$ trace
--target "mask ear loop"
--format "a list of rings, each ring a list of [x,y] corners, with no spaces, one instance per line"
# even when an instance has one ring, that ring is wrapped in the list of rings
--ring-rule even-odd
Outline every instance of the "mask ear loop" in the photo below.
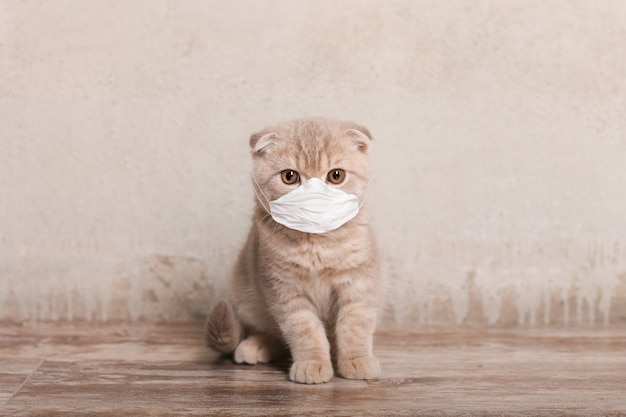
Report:
[[[256,196],[258,200],[259,201],[266,212],[271,215],[271,214],[270,210],[266,207],[263,201],[259,195],[259,191],[260,192],[262,196],[269,205],[270,201],[267,197],[266,197],[256,179],[255,175],[253,173],[252,175],[253,179],[256,186],[254,187],[253,188]],[[257,189],[258,187],[258,191],[257,193]]]
[[[367,183],[364,188],[364,195],[362,201],[360,198],[359,201],[359,210],[363,207],[370,193],[370,190],[371,178]]]

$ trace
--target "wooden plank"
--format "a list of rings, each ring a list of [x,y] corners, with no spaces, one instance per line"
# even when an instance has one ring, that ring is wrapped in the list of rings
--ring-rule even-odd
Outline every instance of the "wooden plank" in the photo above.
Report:
[[[135,326],[104,326],[93,329],[93,343],[88,342],[87,329],[80,326],[56,327],[48,330],[49,338],[38,347],[40,353],[52,353],[56,344],[59,349],[42,364],[28,381],[0,410],[0,415],[31,416],[78,414],[118,416],[135,415],[303,415],[326,416],[382,415],[433,415],[437,416],[482,415],[556,416],[561,415],[626,415],[626,329],[601,330],[577,329],[567,331],[491,329],[426,329],[420,334],[385,333],[377,335],[376,350],[383,369],[383,378],[371,381],[350,381],[336,377],[326,384],[311,386],[295,384],[287,380],[288,362],[246,367],[206,352],[201,345],[198,325],[147,326],[140,331],[130,332]]]
[[[34,372],[41,364],[42,360],[38,358],[8,358],[0,357],[0,405],[6,403],[17,391],[22,385]]]

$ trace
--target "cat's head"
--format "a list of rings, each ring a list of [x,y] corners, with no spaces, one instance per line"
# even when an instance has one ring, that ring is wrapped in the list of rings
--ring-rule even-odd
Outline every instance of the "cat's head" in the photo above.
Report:
[[[363,201],[370,178],[370,169],[368,157],[369,144],[372,138],[368,129],[351,122],[322,118],[307,118],[294,120],[268,127],[250,136],[250,143],[253,159],[253,173],[256,183],[262,193],[268,200],[273,201],[295,189],[312,178],[318,178],[330,186],[349,194],[353,194]]]

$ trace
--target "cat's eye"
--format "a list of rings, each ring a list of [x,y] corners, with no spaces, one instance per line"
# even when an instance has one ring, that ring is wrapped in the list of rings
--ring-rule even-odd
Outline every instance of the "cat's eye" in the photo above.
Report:
[[[298,172],[297,172],[293,170],[283,170],[281,173],[281,178],[284,183],[290,185],[297,183],[300,179]]]
[[[345,171],[342,169],[333,169],[328,173],[327,177],[328,181],[334,184],[339,184],[344,181],[345,177]]]

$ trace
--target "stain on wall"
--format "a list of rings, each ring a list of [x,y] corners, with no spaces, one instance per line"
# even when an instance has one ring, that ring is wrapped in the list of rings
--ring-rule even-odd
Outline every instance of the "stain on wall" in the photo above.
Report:
[[[550,242],[509,242],[497,247],[480,242],[452,242],[442,241],[430,242],[411,249],[412,254],[394,254],[389,256],[392,303],[390,309],[395,321],[405,326],[416,324],[443,324],[451,322],[463,324],[516,325],[528,326],[547,325],[597,325],[624,324],[626,320],[625,292],[626,288],[626,250],[621,242],[589,242],[585,244],[569,240],[558,240]]]
[[[206,316],[208,307],[211,300],[210,296],[215,294],[215,288],[207,275],[207,268],[206,263],[198,259],[175,256],[158,255],[143,261],[140,267],[138,287],[140,294],[138,303],[140,307],[136,319],[152,321],[184,321],[203,320]]]
[[[131,263],[104,270],[98,264],[80,267],[69,266],[58,271],[48,270],[21,272],[26,277],[19,282],[6,279],[0,283],[0,312],[2,319],[18,322],[28,320],[64,320],[178,322],[204,320],[210,306],[216,302],[218,297],[227,296],[225,283],[227,278],[213,276],[205,261],[192,257],[164,255],[154,255],[135,260]],[[3,276],[17,275],[15,271]]]

